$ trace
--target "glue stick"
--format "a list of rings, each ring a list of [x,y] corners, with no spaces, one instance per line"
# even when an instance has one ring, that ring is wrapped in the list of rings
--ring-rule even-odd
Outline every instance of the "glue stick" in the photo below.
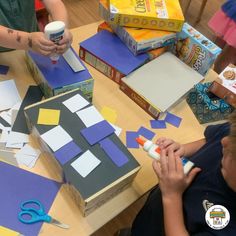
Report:
[[[58,44],[61,39],[63,38],[65,27],[65,23],[61,21],[55,21],[48,23],[45,27],[44,32],[47,38],[56,44]],[[59,58],[59,55],[55,53],[54,53],[50,55],[51,60],[53,64],[56,64]]]
[[[153,158],[159,161],[160,160],[160,156],[161,150],[158,145],[154,144],[153,142],[149,140],[145,140],[140,137],[137,137],[136,140],[143,148],[147,153],[148,151],[148,155]],[[194,167],[194,163],[190,161],[183,157],[181,158],[185,174],[188,174],[190,170]]]

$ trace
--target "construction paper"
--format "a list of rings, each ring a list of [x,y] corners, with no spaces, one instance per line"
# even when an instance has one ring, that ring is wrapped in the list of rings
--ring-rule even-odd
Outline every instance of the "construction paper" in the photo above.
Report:
[[[1,124],[5,127],[10,127],[10,125],[6,120],[1,117],[0,118],[0,124]]]
[[[88,105],[89,105],[89,102],[79,94],[77,94],[63,102],[64,105],[73,113],[83,108]]]
[[[27,200],[32,199],[37,199],[44,205],[45,211],[47,214],[52,204],[60,187],[60,184],[52,180],[46,178],[5,163],[0,161],[0,171],[1,175],[0,182],[0,187],[1,191],[0,198],[0,213],[1,225],[3,226],[19,232],[24,235],[38,235],[42,224],[41,222],[29,225],[20,222],[17,217],[20,210],[20,203]]]
[[[91,107],[85,108],[77,112],[76,113],[85,125],[87,127],[91,126],[105,119],[102,116],[94,106],[89,106]]]
[[[165,120],[150,120],[151,127],[154,129],[165,129],[166,128],[166,124]]]
[[[101,162],[90,150],[88,150],[84,153],[78,158],[73,162],[72,161],[71,165],[82,177],[85,177],[98,166]]]
[[[0,235],[3,236],[20,236],[20,233],[12,230],[8,228],[1,226],[0,227]]]
[[[121,135],[122,129],[121,128],[111,123],[109,124],[115,129],[115,133],[119,138],[120,133]]]
[[[101,110],[100,112],[101,114],[104,118],[105,119],[111,123],[113,123],[113,125],[116,121],[117,117],[117,112],[113,109],[110,108],[106,106],[104,106]]]
[[[155,135],[155,133],[148,129],[144,127],[140,127],[138,131],[136,132],[140,135],[141,135],[147,139],[152,140],[152,139]]]
[[[24,98],[22,102],[19,110],[15,121],[12,128],[13,131],[29,134],[31,132],[29,132],[24,113],[24,109],[25,107],[37,102],[41,101],[43,95],[39,87],[37,86],[29,86],[29,87]],[[17,102],[13,103],[16,104],[16,103]]]
[[[99,142],[101,146],[101,147],[112,161],[119,167],[120,167],[127,163],[128,161],[128,159],[126,155],[118,148],[114,142],[112,142],[109,138],[105,138],[107,139],[102,140]]]
[[[60,163],[62,165],[63,165],[69,161],[77,155],[82,151],[78,145],[72,141],[62,147],[54,153],[54,154],[56,158]]]
[[[139,145],[135,139],[140,135],[136,132],[130,131],[126,131],[126,144],[127,148],[139,148]]]
[[[100,122],[87,128],[81,130],[80,132],[83,136],[88,142],[91,145],[93,145],[103,139],[109,135],[110,135],[115,131],[113,127],[105,120],[104,120]]]
[[[0,74],[3,74],[4,75],[8,73],[9,67],[9,66],[4,65],[0,65]]]
[[[0,148],[0,161],[3,161],[13,165],[18,166],[18,163],[15,157],[15,152],[6,150],[1,150]]]
[[[10,142],[6,143],[6,146],[4,147],[8,148],[21,149],[23,147],[24,143],[8,143]]]
[[[167,112],[165,119],[166,122],[176,127],[179,127],[182,120],[183,119],[171,113]]]
[[[0,143],[6,143],[7,141],[8,136],[10,132],[10,131],[3,129],[0,140]]]
[[[60,114],[60,110],[51,109],[47,109],[41,108],[39,110],[39,114],[37,123],[39,124],[46,125],[57,125],[59,124]]]
[[[0,113],[0,118],[1,118],[6,121],[10,126],[11,124],[11,113],[9,113],[5,111],[4,111]]]
[[[41,135],[41,137],[48,145],[54,152],[56,151],[68,143],[72,141],[72,137],[59,125],[53,128]]]
[[[0,111],[4,110],[9,109],[17,103],[21,101],[21,99],[15,84],[14,80],[7,80],[5,81],[1,81],[0,84]]]
[[[29,135],[22,133],[11,131],[8,136],[7,139],[7,143],[28,143],[29,141]]]

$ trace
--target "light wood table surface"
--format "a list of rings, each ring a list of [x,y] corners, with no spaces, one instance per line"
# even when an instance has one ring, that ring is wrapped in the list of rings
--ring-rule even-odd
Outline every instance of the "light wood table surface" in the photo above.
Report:
[[[77,206],[63,187],[59,191],[51,208],[49,214],[64,223],[70,225],[70,230],[65,230],[49,224],[44,224],[39,235],[44,236],[54,235],[61,236],[86,236],[93,233],[146,193],[157,184],[157,179],[152,169],[152,161],[142,149],[129,149],[142,167],[135,179],[131,187],[130,187],[106,203],[87,217],[82,216]],[[88,65],[88,68],[95,80],[93,103],[99,111],[104,105],[116,110],[118,115],[116,124],[123,129],[120,137],[125,144],[126,137],[125,135],[126,131],[137,131],[142,126],[151,129],[150,124],[151,117],[140,108],[121,91],[116,83]],[[170,111],[171,112],[183,118],[182,122],[179,128],[167,124],[167,129],[152,130],[156,132],[155,139],[162,136],[166,136],[174,139],[179,142],[185,143],[199,139],[203,137],[204,126],[199,124],[185,100],[183,100]],[[0,54],[0,64],[6,65],[10,66],[10,70],[7,76],[0,76],[0,80],[11,79],[15,79],[16,84],[22,98],[23,98],[29,85],[35,84],[25,65],[23,51],[13,51]],[[79,48],[79,42],[82,41],[96,33],[98,22],[71,30],[74,36],[73,45],[74,49],[78,52]],[[23,168],[46,177],[57,180],[57,174],[52,171],[46,164],[44,159],[48,157],[42,153],[36,165],[33,169]],[[213,78],[217,75],[211,70],[207,78]],[[175,88],[178,89],[178,83]],[[30,141],[35,145],[33,140]]]

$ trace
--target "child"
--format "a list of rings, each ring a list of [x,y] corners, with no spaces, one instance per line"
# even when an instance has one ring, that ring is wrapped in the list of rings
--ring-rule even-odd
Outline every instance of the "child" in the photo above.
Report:
[[[208,24],[210,28],[214,31],[217,37],[216,42],[223,50],[216,60],[214,70],[218,73],[220,73],[229,63],[236,64],[236,0],[227,0],[222,6],[220,10],[215,13],[215,14],[210,20]]]

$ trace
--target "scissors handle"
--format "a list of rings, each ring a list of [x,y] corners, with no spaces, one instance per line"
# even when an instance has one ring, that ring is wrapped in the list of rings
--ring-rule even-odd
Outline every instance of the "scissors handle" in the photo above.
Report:
[[[52,220],[52,218],[48,215],[46,214],[42,215],[38,215],[35,211],[34,209],[34,211],[28,210],[24,211],[21,211],[18,215],[18,219],[23,223],[30,224],[42,221],[50,223]]]
[[[24,211],[32,211],[36,213],[36,214],[40,216],[43,215],[47,214],[45,213],[43,205],[37,200],[29,200],[22,202],[20,205],[21,210]]]

